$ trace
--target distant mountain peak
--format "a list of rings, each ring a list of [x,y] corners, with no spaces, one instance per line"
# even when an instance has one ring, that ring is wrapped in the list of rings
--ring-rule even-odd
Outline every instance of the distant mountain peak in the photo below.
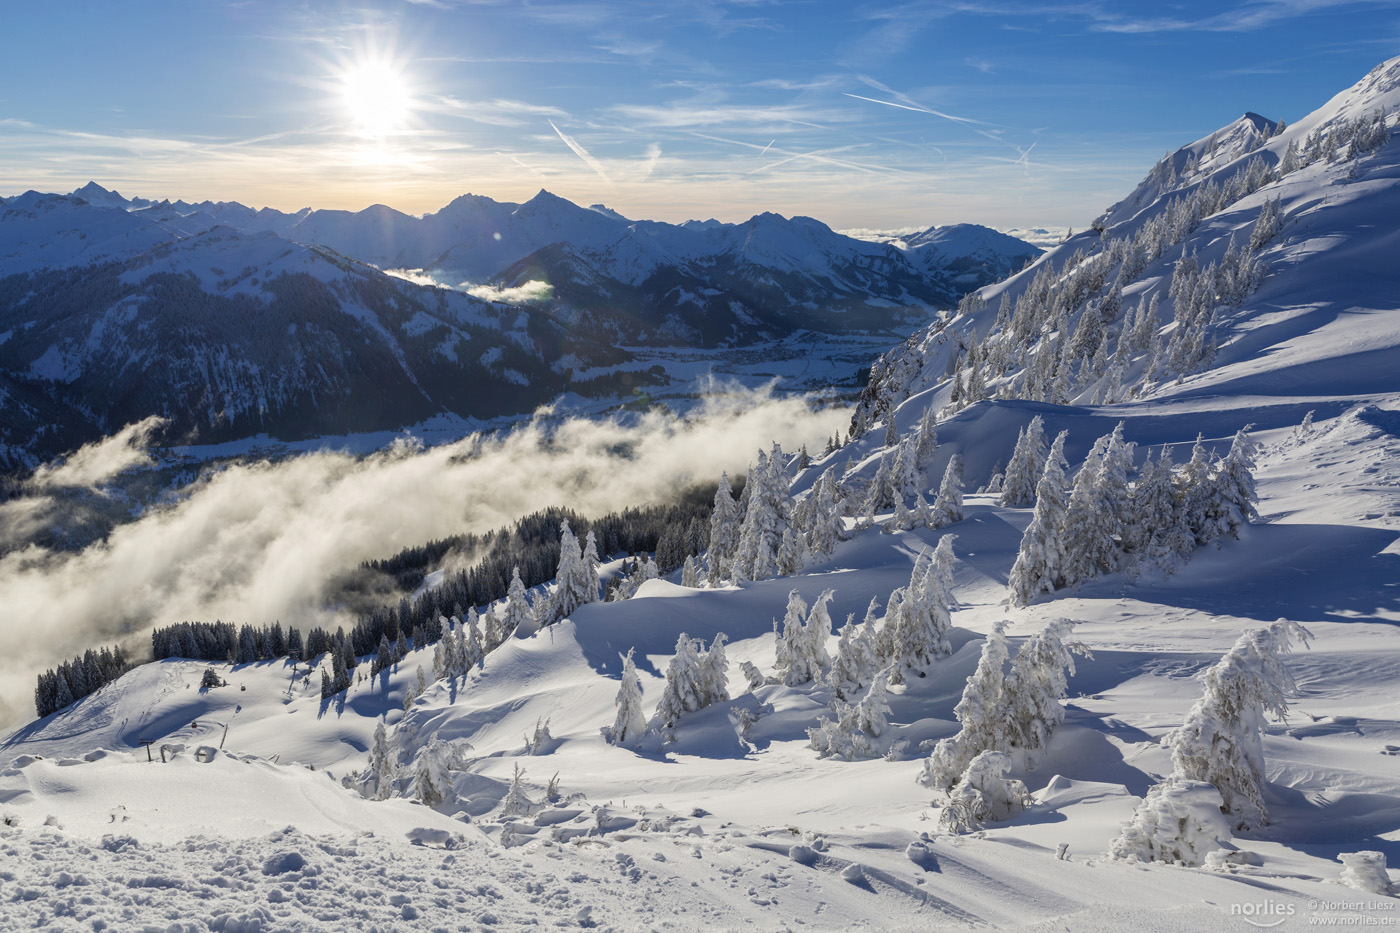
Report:
[[[572,202],[555,194],[542,187],[539,191],[522,206],[537,205],[560,204],[567,204],[573,207],[578,207]]]
[[[86,185],[72,192],[70,196],[98,206],[125,206],[128,202],[117,191],[107,189],[94,181],[89,181]]]
[[[589,205],[588,209],[595,212],[616,220],[630,223],[630,219],[612,209],[602,204]]]

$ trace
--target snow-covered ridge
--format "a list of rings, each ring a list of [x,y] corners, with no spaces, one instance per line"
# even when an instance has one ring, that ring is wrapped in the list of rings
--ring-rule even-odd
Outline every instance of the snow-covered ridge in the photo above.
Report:
[[[1393,137],[1400,92],[1394,85],[1400,62],[1390,61],[1307,117],[1286,128],[1248,116],[1176,152],[1158,165],[1133,195],[1016,276],[980,291],[959,316],[926,330],[876,366],[876,383],[863,409],[871,419],[879,399],[934,387],[961,368],[959,390],[945,382],[941,399],[958,405],[987,395],[1091,403],[1145,395],[1159,398],[1209,392],[1304,396],[1344,386],[1352,393],[1384,390],[1392,383],[1381,359],[1400,348],[1391,318],[1396,314],[1397,266],[1381,257],[1391,248],[1400,196],[1400,148]],[[970,396],[963,392],[974,368],[982,382]]]

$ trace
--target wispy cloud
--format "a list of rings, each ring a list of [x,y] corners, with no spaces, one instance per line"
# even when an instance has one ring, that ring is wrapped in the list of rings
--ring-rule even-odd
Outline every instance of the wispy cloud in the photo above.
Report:
[[[662,154],[661,144],[653,142],[647,146],[645,161],[642,163],[641,172],[644,177],[650,177],[653,173],[660,162]]]
[[[1112,9],[1093,8],[1090,15],[1094,22],[1091,28],[1097,31],[1132,34],[1187,31],[1233,32],[1258,30],[1300,17],[1352,8],[1371,6],[1394,6],[1394,0],[1255,0],[1205,17],[1136,17],[1122,14],[1120,6]]]
[[[459,287],[468,294],[485,301],[516,305],[545,303],[554,297],[554,287],[545,281],[533,280],[516,287],[496,287],[488,285],[472,285],[465,283]]]
[[[655,128],[681,129],[695,127],[744,126],[779,124],[791,124],[823,129],[828,124],[853,122],[854,115],[831,108],[811,108],[794,105],[758,105],[702,103],[657,105],[616,105],[609,110],[628,122]]]
[[[449,115],[488,125],[509,126],[525,125],[541,116],[548,118],[560,118],[568,116],[566,112],[557,107],[501,98],[486,100],[467,100],[443,95],[430,98],[425,104],[424,109]]]
[[[704,134],[699,132],[691,134],[697,137],[734,146],[760,151],[760,156],[770,151],[786,157],[778,161],[750,171],[749,174],[768,171],[783,164],[800,160],[806,160],[871,174],[910,174],[887,166],[833,158],[832,153],[847,151],[854,147],[843,147],[832,149],[801,152],[793,152],[774,147],[772,143],[761,147],[752,143]]]
[[[111,437],[83,446],[60,463],[41,466],[32,476],[30,482],[36,488],[45,490],[69,487],[97,487],[126,470],[153,463],[146,450],[165,423],[165,419],[153,415],[139,422],[127,426]]]

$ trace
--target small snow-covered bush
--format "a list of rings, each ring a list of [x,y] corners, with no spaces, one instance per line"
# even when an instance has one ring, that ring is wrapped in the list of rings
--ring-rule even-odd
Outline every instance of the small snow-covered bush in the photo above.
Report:
[[[887,669],[878,673],[863,699],[859,703],[851,705],[838,700],[835,704],[836,721],[821,718],[817,727],[808,729],[810,744],[822,757],[838,756],[848,760],[875,758],[879,754],[871,740],[880,736],[887,728],[890,709],[887,698],[887,686],[889,674]]]
[[[426,806],[433,807],[456,802],[456,794],[450,772],[463,770],[465,766],[464,753],[471,746],[434,739],[420,750],[411,768],[412,780],[407,793]]]
[[[524,772],[517,763],[514,767],[513,777],[507,793],[502,802],[502,807],[498,817],[502,819],[532,816],[544,806],[532,800],[528,795],[524,786]]]
[[[1221,848],[1221,840],[1230,837],[1229,828],[1221,811],[1222,797],[1212,784],[1172,777],[1152,787],[1110,847],[1109,856],[1114,859],[1130,861],[1178,863],[1188,866],[1200,866],[1210,852]]]
[[[1035,802],[1023,782],[1005,777],[1013,767],[1010,756],[1000,751],[985,751],[973,758],[960,780],[951,791],[941,817],[941,824],[946,830],[956,833],[970,832],[982,828],[985,823],[1006,820],[1022,812]]]
[[[1344,866],[1339,879],[1342,884],[1366,892],[1390,897],[1397,893],[1397,886],[1390,881],[1387,869],[1385,853],[1370,850],[1351,853],[1342,853],[1337,856]]]

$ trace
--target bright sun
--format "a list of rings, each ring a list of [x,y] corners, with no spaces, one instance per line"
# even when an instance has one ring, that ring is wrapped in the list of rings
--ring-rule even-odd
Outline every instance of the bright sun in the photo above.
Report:
[[[392,65],[378,62],[361,63],[346,70],[340,76],[342,99],[352,118],[355,130],[361,137],[376,138],[391,135],[405,128],[413,104],[412,95],[402,73]]]

